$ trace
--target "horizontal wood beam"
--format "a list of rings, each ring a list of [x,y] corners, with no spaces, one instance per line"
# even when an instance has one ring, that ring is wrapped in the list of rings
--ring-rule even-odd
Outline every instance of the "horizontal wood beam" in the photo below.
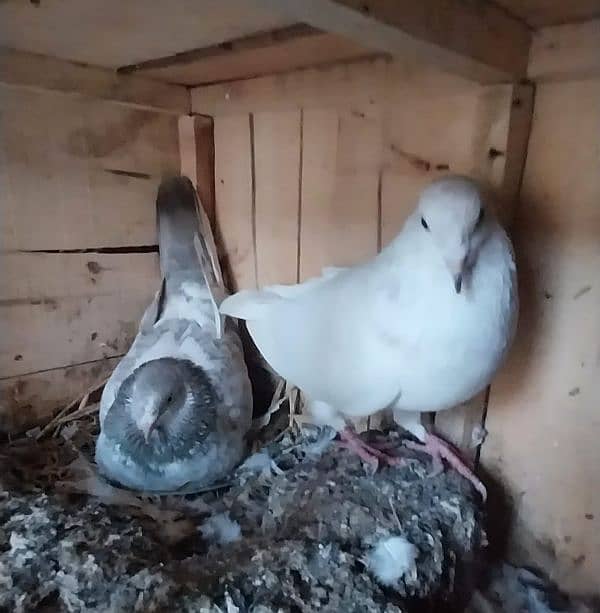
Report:
[[[313,68],[236,81],[192,88],[192,113],[215,116],[250,113],[258,110],[264,111],[335,107],[349,104],[350,99],[355,103],[375,104],[384,100],[386,95],[386,79],[389,75],[389,61],[381,58],[368,61],[330,66],[326,68]]]
[[[600,75],[600,19],[585,22],[544,28],[534,34],[532,41],[528,71],[528,76],[532,79],[539,81],[577,79],[591,77]]]
[[[444,69],[484,83],[510,81],[525,77],[531,33],[526,25],[510,16],[491,2],[472,2],[464,0],[420,0],[416,2],[399,2],[395,0],[253,0],[256,4],[284,14],[297,21],[306,23],[325,31],[343,35],[366,48],[403,57],[412,57],[418,60],[431,62]]]
[[[254,34],[207,47],[199,48],[160,58],[153,59],[119,68],[117,72],[121,74],[139,73],[151,78],[190,86],[249,78],[342,61],[354,60],[374,55],[372,51],[344,37],[326,32],[304,24],[296,24],[281,29]]]
[[[187,114],[190,110],[190,98],[188,90],[182,86],[167,84],[131,75],[120,75],[109,69],[80,64],[7,48],[0,46],[0,82],[7,85],[86,96],[110,101],[133,107],[171,114]]]

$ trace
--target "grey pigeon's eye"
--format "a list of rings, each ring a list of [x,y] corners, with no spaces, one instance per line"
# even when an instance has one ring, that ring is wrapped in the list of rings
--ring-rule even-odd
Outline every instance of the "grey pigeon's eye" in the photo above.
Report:
[[[480,212],[478,218],[474,227],[476,229],[480,226],[483,220],[484,216],[484,211],[483,207],[481,207]]]
[[[171,395],[170,394],[167,398],[167,403],[171,403],[173,400],[173,396]]]
[[[429,230],[429,227],[427,223],[423,217],[421,217],[421,225],[422,225],[424,229]]]

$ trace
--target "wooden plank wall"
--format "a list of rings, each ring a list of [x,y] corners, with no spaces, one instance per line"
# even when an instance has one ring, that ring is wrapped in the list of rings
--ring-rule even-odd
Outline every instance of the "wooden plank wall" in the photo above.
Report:
[[[244,288],[276,282],[294,282],[318,274],[323,266],[353,264],[376,254],[399,230],[422,187],[432,179],[450,171],[474,175],[493,187],[502,198],[499,210],[505,221],[509,221],[519,186],[531,109],[531,89],[526,86],[481,86],[415,65],[379,60],[199,88],[192,91],[193,111],[214,116],[216,212],[217,225],[236,288]],[[439,416],[439,428],[457,444],[470,449],[473,428],[482,420],[485,401],[484,395],[464,408]]]
[[[512,550],[524,560],[544,567],[558,582],[572,590],[597,593],[600,574],[600,489],[598,481],[600,462],[600,412],[597,405],[600,392],[600,152],[600,78],[540,84],[537,88],[534,117],[522,192],[522,203],[515,221],[515,237],[520,266],[522,313],[517,341],[507,365],[492,388],[487,419],[488,438],[482,449],[481,460],[514,497],[516,526]]]
[[[179,171],[177,116],[129,108],[109,102],[2,86],[0,93],[0,115],[2,139],[0,149],[0,249],[0,337],[0,429],[16,430],[42,419],[111,371],[116,357],[124,353],[133,339],[143,309],[155,292],[158,276],[155,227],[155,201],[157,184],[162,174]]]

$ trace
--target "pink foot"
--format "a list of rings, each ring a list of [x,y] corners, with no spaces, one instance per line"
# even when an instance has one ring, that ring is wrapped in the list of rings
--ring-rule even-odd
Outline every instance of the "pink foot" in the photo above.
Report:
[[[388,454],[374,446],[365,443],[359,435],[351,427],[346,427],[344,430],[340,431],[341,445],[346,448],[355,453],[363,460],[375,468],[377,468],[380,462],[390,465],[397,465],[402,461],[401,458]]]
[[[450,445],[435,435],[428,433],[424,444],[409,441],[405,441],[404,444],[407,448],[426,453],[431,456],[435,466],[440,465],[442,460],[446,460],[450,466],[471,483],[476,490],[481,494],[484,503],[487,497],[487,491],[485,485],[477,478],[473,472],[457,454]]]

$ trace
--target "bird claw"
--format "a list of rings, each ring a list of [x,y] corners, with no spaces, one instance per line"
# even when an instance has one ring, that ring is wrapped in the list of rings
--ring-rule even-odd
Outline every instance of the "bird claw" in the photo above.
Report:
[[[376,471],[381,464],[392,466],[396,466],[402,463],[402,458],[390,454],[381,449],[379,444],[372,445],[367,443],[355,432],[348,427],[339,434],[342,440],[338,443],[343,447],[357,454],[361,459],[372,467]]]
[[[425,453],[431,456],[433,464],[432,476],[439,474],[443,469],[443,459],[464,478],[469,481],[485,502],[487,498],[487,491],[485,486],[480,480],[451,447],[451,446],[440,438],[432,434],[428,434],[424,443],[418,443],[410,441],[405,441],[403,446],[413,450]]]

